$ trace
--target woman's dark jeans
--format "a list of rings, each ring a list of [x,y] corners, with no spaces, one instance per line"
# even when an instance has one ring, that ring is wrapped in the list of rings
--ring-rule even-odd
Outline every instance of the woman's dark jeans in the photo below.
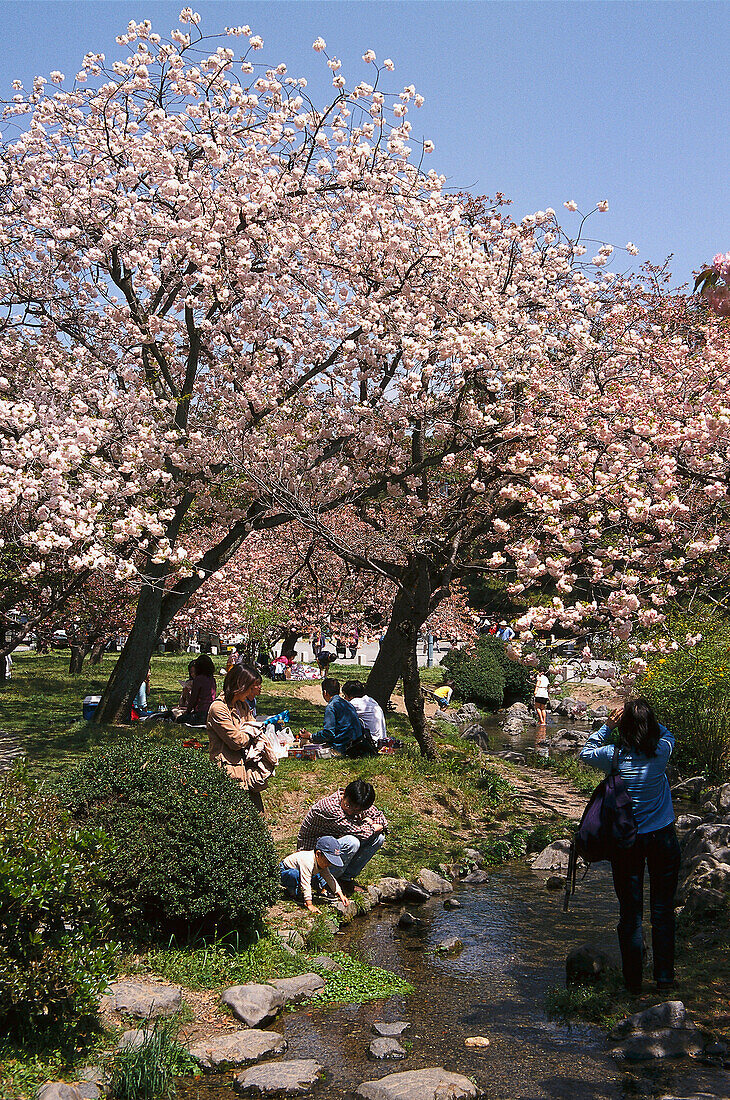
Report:
[[[674,942],[675,938],[674,899],[677,885],[680,859],[680,850],[674,824],[653,832],[640,834],[632,847],[617,854],[612,860],[613,881],[619,903],[620,915],[618,934],[625,985],[630,991],[640,992],[642,983],[642,929],[644,869],[646,863],[649,872],[654,976],[655,982],[670,983],[674,980]]]

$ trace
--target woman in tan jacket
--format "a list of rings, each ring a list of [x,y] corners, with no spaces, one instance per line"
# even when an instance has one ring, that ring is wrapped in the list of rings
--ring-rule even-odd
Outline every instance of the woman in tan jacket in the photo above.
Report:
[[[256,809],[263,815],[264,809],[261,793],[278,760],[263,735],[262,728],[254,721],[248,700],[254,698],[260,685],[260,679],[252,671],[235,664],[226,674],[223,686],[223,695],[212,703],[208,712],[207,729],[209,740],[209,753],[211,761],[225,768],[234,779],[246,788]]]

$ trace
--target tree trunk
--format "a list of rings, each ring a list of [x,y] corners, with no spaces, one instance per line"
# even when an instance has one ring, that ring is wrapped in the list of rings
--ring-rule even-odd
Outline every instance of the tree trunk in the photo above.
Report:
[[[140,686],[146,677],[155,645],[163,627],[161,619],[163,596],[162,581],[157,584],[149,584],[142,587],[136,611],[135,620],[125,645],[111,674],[94,717],[96,723],[130,722],[131,704]]]
[[[410,634],[409,643],[404,652],[402,670],[403,689],[406,708],[416,740],[423,756],[434,760],[437,756],[437,748],[432,732],[426,724],[423,693],[422,695],[417,657],[417,630],[408,630]],[[412,624],[407,622],[402,624],[405,633]]]
[[[281,649],[281,654],[285,656],[289,656],[294,654],[296,650],[296,645],[301,635],[300,630],[285,628],[284,633],[284,637]]]
[[[7,643],[7,635],[6,630],[2,629],[0,632],[0,686],[3,686],[7,681],[7,666],[6,655],[1,652],[5,647]]]
[[[76,644],[71,644],[70,649],[69,675],[77,675],[81,673],[84,661],[89,651],[88,646]]]
[[[90,664],[93,666],[98,666],[101,662],[105,649],[105,639],[99,639],[92,645],[90,656]]]
[[[385,710],[399,678],[403,676],[406,706],[416,739],[423,754],[432,758],[436,753],[434,741],[426,733],[423,705],[416,654],[416,643],[418,632],[432,610],[430,605],[432,590],[428,559],[419,555],[413,555],[404,567],[400,577],[389,625],[366,684],[366,691]]]

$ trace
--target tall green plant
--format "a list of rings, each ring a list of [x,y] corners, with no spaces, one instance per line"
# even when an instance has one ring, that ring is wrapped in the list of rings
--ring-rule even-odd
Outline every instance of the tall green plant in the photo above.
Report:
[[[74,824],[48,788],[31,780],[21,769],[0,777],[0,1024],[7,1033],[36,1037],[52,1028],[59,1030],[96,1013],[96,1000],[114,969],[114,947],[106,940],[110,916],[101,887],[103,864],[113,851],[110,840],[99,828]]]
[[[177,1040],[179,1021],[178,1017],[157,1018],[152,1024],[146,1027],[143,1041],[139,1046],[126,1048],[115,1053],[111,1066],[110,1094],[113,1100],[167,1100],[175,1095],[175,1076],[193,1072],[198,1066]]]
[[[702,640],[696,646],[682,645],[675,651],[655,658],[638,686],[639,691],[649,699],[662,723],[670,729],[676,738],[674,761],[680,772],[697,771],[712,779],[724,779],[730,772],[730,625],[714,616],[674,625],[683,627],[681,632],[702,632]]]

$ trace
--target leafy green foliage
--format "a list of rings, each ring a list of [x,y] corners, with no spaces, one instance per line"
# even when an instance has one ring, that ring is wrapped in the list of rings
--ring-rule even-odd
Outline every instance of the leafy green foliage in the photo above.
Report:
[[[341,966],[338,972],[326,975],[326,986],[314,994],[310,1002],[314,1004],[358,1003],[396,995],[403,996],[413,993],[414,989],[411,984],[394,974],[378,967],[372,967],[367,962],[341,952],[336,952],[331,956]]]
[[[180,1021],[177,1016],[165,1018],[159,1018],[145,1028],[146,1034],[144,1042],[138,1047],[115,1052],[111,1066],[110,1094],[113,1100],[165,1100],[175,1095],[175,1076],[192,1073],[198,1066],[177,1040]]]
[[[655,658],[639,685],[639,690],[652,704],[661,722],[671,730],[676,739],[673,762],[682,774],[702,772],[709,779],[724,780],[730,773],[730,625],[714,615],[674,625],[677,632],[703,633],[703,640],[695,647],[682,645],[673,653]]]
[[[23,771],[15,771],[0,777],[0,1019],[6,1032],[23,1036],[77,1023],[96,1013],[96,999],[113,971],[113,946],[105,942],[110,915],[99,887],[105,861],[113,854],[109,840],[98,827],[78,827],[47,788],[32,782]]]
[[[455,693],[465,702],[471,702],[491,708],[500,707],[506,698],[527,698],[530,694],[530,682],[528,670],[508,657],[504,643],[501,639],[487,635],[480,635],[474,644],[460,650],[452,649],[444,657],[442,663],[448,670],[454,682]]]
[[[61,780],[58,788],[76,820],[94,825],[103,822],[117,845],[104,862],[109,904],[120,928],[143,927],[159,930],[238,926],[255,923],[278,895],[278,869],[272,838],[245,792],[224,771],[213,765],[199,750],[141,741],[115,745],[91,754]]]
[[[169,946],[159,949],[153,949],[129,964],[130,972],[159,975],[190,990],[218,989],[230,985],[267,982],[273,977],[287,977],[306,972],[312,967],[299,956],[292,956],[277,938],[260,938],[250,946],[239,948],[234,938],[218,939],[195,946]]]
[[[602,984],[595,986],[552,987],[546,992],[545,1002],[546,1012],[549,1018],[567,1024],[578,1020],[608,1028],[614,1027],[619,1021],[635,1011],[636,1007],[625,990],[619,972],[610,968]]]

